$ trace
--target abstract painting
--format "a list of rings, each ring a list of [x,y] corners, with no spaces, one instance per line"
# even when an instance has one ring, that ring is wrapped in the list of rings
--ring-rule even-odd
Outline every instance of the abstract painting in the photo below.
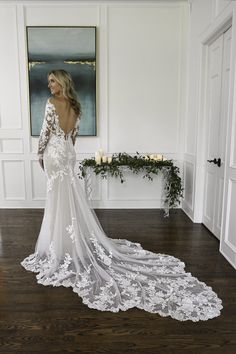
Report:
[[[44,116],[46,100],[50,96],[50,92],[48,88],[47,73],[55,69],[63,69],[70,73],[75,85],[75,89],[81,104],[82,112],[82,116],[79,133],[80,136],[96,136],[97,132],[96,111],[96,27],[52,27],[26,26],[27,36],[28,66],[30,109],[30,114],[31,136],[39,136]]]

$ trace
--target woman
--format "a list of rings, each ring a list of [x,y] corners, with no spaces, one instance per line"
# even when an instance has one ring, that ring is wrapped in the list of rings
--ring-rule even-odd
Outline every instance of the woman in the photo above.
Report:
[[[140,244],[123,239],[111,239],[106,236],[95,213],[88,205],[85,194],[74,171],[76,157],[74,147],[75,140],[79,125],[81,114],[80,104],[76,99],[71,76],[63,70],[55,70],[48,74],[48,85],[51,91],[52,97],[47,100],[43,125],[40,135],[38,152],[40,165],[44,168],[47,179],[47,196],[43,220],[34,253],[24,259],[21,263],[25,269],[38,273],[36,277],[39,283],[45,285],[72,287],[88,307],[104,311],[110,311],[115,312],[135,307],[164,316],[169,316],[181,321],[190,320],[194,321],[205,320],[218,316],[222,307],[221,301],[211,288],[188,273],[184,269],[184,263],[172,256],[161,254],[156,254],[143,249]]]

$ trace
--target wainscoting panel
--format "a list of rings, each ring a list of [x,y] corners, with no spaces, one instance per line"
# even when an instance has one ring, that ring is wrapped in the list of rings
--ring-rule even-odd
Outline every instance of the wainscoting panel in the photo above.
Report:
[[[2,161],[3,183],[3,189],[4,199],[7,201],[11,200],[13,201],[18,200],[22,200],[22,201],[26,199],[25,173],[24,162],[25,161],[15,160],[6,160]]]
[[[125,182],[121,183],[119,178],[113,178],[111,176],[108,180],[108,201],[123,200],[129,201],[131,200],[136,201],[145,200],[149,200],[151,201],[156,200],[160,201],[160,198],[162,186],[162,180],[161,173],[159,176],[153,175],[153,181],[150,181],[146,178],[142,178],[142,171],[136,175],[131,172],[125,172],[124,175]]]
[[[0,14],[0,46],[1,50],[0,61],[0,73],[1,81],[0,88],[1,106],[0,129],[22,129],[21,110],[20,92],[19,75],[18,50],[19,42],[17,36],[17,11],[15,5],[1,5]]]
[[[1,144],[1,152],[6,154],[11,153],[23,153],[23,143],[22,139],[14,138],[2,138],[1,140],[0,138]]]
[[[184,190],[183,195],[184,195],[182,203],[182,207],[186,214],[192,219],[193,219],[194,206],[193,207],[194,201],[195,177],[195,156],[191,154],[184,154],[183,169],[183,184]]]

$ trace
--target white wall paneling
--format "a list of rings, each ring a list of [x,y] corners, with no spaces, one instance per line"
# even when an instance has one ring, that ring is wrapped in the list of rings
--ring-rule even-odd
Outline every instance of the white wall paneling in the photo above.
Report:
[[[184,154],[183,161],[184,159],[183,166],[183,178],[184,196],[182,204],[182,208],[191,219],[193,219],[194,203],[193,204],[194,200],[195,178],[195,164],[196,166],[195,156],[191,154]]]
[[[115,5],[109,7],[108,18],[108,30],[109,36],[108,40],[109,60],[108,66],[109,108],[109,150],[113,152],[122,151],[125,146],[127,152],[142,151],[154,151],[158,148],[162,152],[179,153],[179,136],[181,93],[180,86],[186,75],[181,76],[181,60],[186,57],[182,51],[182,22],[185,22],[182,6],[170,4],[153,5],[121,6]]]
[[[1,141],[0,151],[3,153],[7,154],[8,153],[23,153],[23,144],[22,139],[16,138],[2,138]]]
[[[99,23],[99,5],[93,4],[82,4],[68,1],[55,3],[49,1],[44,3],[33,3],[25,4],[25,21],[28,26],[68,26],[91,26],[91,24],[98,25]]]
[[[209,224],[213,217],[213,215],[212,200],[208,198],[206,198],[204,212],[205,217]],[[209,191],[209,195],[214,195],[214,186],[215,188],[214,181],[214,177],[213,173],[209,172],[207,173],[206,174],[206,178],[205,183],[206,189],[210,190]]]
[[[160,199],[161,195],[162,183],[161,175],[154,177],[153,181],[151,181],[144,179],[139,175],[133,175],[133,173],[128,171],[124,173],[125,182],[122,185],[119,179],[110,178],[108,185],[108,197],[109,205],[117,205],[118,207],[139,208],[146,207],[159,208],[161,204],[161,200]]]
[[[216,0],[215,3],[215,16],[218,16],[229,4],[230,6],[231,1],[229,0]]]
[[[1,175],[0,182],[0,201],[7,207],[14,205],[24,205],[27,197],[26,186],[26,179],[23,131],[23,124],[21,112],[21,95],[19,71],[18,51],[19,47],[18,34],[17,9],[15,5],[4,5],[0,12],[0,46],[1,50],[0,63],[0,74],[1,78],[0,91],[1,102],[0,133],[0,171]]]
[[[0,183],[0,187],[5,190],[0,196],[0,207],[44,207],[46,186],[44,176],[37,162],[37,150],[38,138],[30,137],[30,123],[26,39],[26,26],[97,26],[97,137],[80,137],[76,142],[77,161],[93,156],[95,151],[101,147],[108,153],[121,152],[162,153],[175,160],[182,170],[182,157],[184,134],[186,79],[186,53],[188,6],[187,1],[131,1],[64,1],[24,1],[4,2],[0,1],[0,44],[1,48],[0,67],[1,80],[0,89],[0,112],[1,116],[0,145],[0,157],[4,162],[0,172],[3,180],[7,179],[7,184]],[[105,180],[93,179],[94,207],[159,207],[161,183],[158,179],[153,183],[142,180],[141,176],[130,176],[128,182],[122,186],[118,180],[111,179]],[[10,175],[10,166],[20,166],[19,189],[9,189],[14,183],[15,176]],[[10,159],[22,162],[7,165]],[[12,191],[16,191],[16,198],[12,195]],[[7,66],[12,70],[4,70]],[[25,186],[24,195],[23,190],[23,181]]]
[[[194,178],[194,162],[186,161],[185,162],[185,166],[184,185],[184,195],[185,201],[192,210],[193,207],[193,196],[194,184],[193,186]]]
[[[21,106],[20,96],[19,73],[18,48],[19,43],[17,36],[17,13],[16,6],[7,5],[1,6],[0,17],[0,46],[1,50],[0,63],[0,74],[1,80],[0,89],[1,105],[0,129],[22,129]]]
[[[6,201],[15,200],[19,201],[20,200],[24,201],[26,198],[25,172],[24,165],[24,161],[16,160],[4,160],[3,162],[2,160],[3,182],[3,196]]]

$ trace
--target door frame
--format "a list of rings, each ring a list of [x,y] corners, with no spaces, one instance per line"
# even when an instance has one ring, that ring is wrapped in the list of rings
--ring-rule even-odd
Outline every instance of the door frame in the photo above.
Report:
[[[195,177],[194,210],[194,214],[193,216],[194,222],[202,223],[203,219],[204,203],[205,176],[206,170],[205,166],[206,154],[206,143],[207,135],[206,137],[207,127],[207,91],[208,69],[209,45],[230,27],[232,27],[232,33],[236,31],[236,25],[234,19],[234,10],[230,7],[227,12],[222,17],[218,19],[217,23],[211,25],[200,37],[200,41],[199,43],[201,56],[200,59],[200,77],[198,91],[199,92],[197,110],[197,133],[196,146]],[[235,69],[232,60],[232,50],[231,51],[231,63],[232,73],[229,84],[229,107],[227,121],[226,140],[228,135],[228,127],[229,117],[232,113],[232,98],[234,82]],[[222,216],[223,212],[225,199],[225,193],[223,193],[223,201]],[[226,170],[226,164],[224,167],[224,177]],[[232,40],[232,49],[234,45]],[[224,192],[225,190],[225,182],[224,184]]]
[[[225,45],[224,39],[225,35],[228,31],[232,32],[232,28],[231,25],[227,31],[221,34],[213,41],[207,45],[207,54],[208,58],[207,65],[206,92],[206,119],[204,120],[205,126],[204,132],[206,137],[205,139],[204,162],[203,200],[203,218],[202,222],[214,235],[214,236],[220,240],[221,227],[217,228],[218,222],[218,218],[221,218],[220,210],[218,208],[220,207],[218,198],[223,195],[223,187],[221,183],[222,190],[218,192],[218,197],[216,194],[216,187],[220,185],[220,176],[224,178],[225,156],[217,155],[217,153],[209,156],[209,139],[214,140],[213,144],[219,143],[217,135],[213,136],[211,131],[215,123],[219,124],[217,128],[217,132],[220,133],[220,129],[222,122],[222,113],[225,107],[222,107],[223,99],[225,92],[223,93],[225,76],[223,71],[225,63],[224,61],[225,55],[224,51]],[[208,164],[206,160],[214,158],[221,157],[222,161],[224,164],[220,169],[212,164]],[[209,183],[208,178],[211,178],[211,175],[213,179],[211,183],[215,184],[213,193],[209,194]],[[211,79],[211,75],[208,74],[214,69],[218,71],[211,72],[214,76],[218,72],[218,79],[217,83]],[[213,92],[219,95],[212,103],[212,94]],[[213,106],[219,104],[219,108],[215,111]],[[217,50],[218,55],[215,58],[214,51]],[[207,212],[212,213],[212,218]],[[226,132],[225,131],[223,139],[225,139]],[[210,58],[213,53],[213,59]],[[210,200],[211,206],[208,203]],[[228,94],[227,96],[227,103],[228,101]],[[217,149],[220,148],[218,144]],[[206,209],[208,205],[209,209]]]

